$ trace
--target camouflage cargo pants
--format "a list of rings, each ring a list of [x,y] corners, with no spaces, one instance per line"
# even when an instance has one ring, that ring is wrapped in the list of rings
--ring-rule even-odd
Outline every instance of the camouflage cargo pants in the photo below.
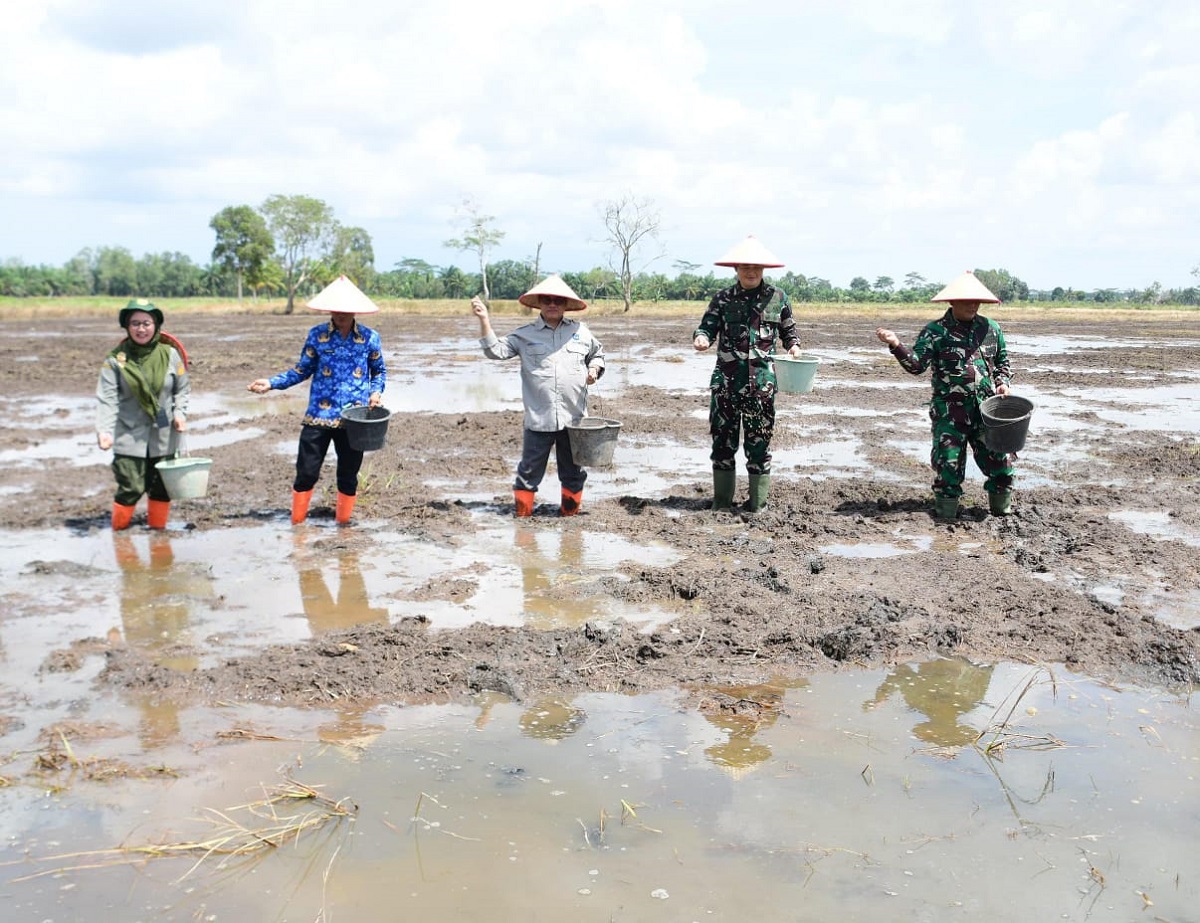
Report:
[[[774,397],[732,395],[719,389],[712,392],[710,404],[710,431],[712,438],[711,458],[713,470],[735,470],[739,442],[743,440],[747,472],[754,475],[771,473],[770,443],[772,438],[775,420]]]
[[[977,400],[951,401],[936,398],[929,409],[932,426],[931,466],[936,473],[932,492],[938,497],[961,498],[966,466],[968,446],[985,480],[984,489],[989,493],[1006,492],[1012,489],[1015,471],[1010,455],[989,450],[983,440],[983,424]]]

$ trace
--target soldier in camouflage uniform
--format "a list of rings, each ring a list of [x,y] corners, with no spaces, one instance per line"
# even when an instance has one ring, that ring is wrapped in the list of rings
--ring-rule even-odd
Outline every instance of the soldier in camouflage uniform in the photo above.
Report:
[[[763,268],[778,268],[784,265],[753,237],[747,237],[714,265],[734,267],[738,283],[715,294],[692,338],[695,350],[706,351],[714,341],[718,342],[717,362],[711,379],[710,422],[714,494],[713,511],[730,511],[736,486],[736,454],[742,437],[749,480],[748,510],[755,513],[765,507],[769,491],[771,459],[770,444],[774,429],[776,381],[772,352],[777,338],[794,357],[800,354],[799,340],[787,294],[763,280]]]
[[[929,407],[932,424],[931,465],[936,473],[933,488],[937,518],[952,519],[957,516],[966,466],[966,451],[969,445],[979,469],[984,475],[992,515],[1007,515],[1010,510],[1014,469],[1011,455],[991,451],[985,444],[980,404],[992,394],[1008,394],[1011,375],[1004,335],[996,322],[977,314],[980,304],[1000,302],[969,270],[944,288],[931,301],[949,303],[949,308],[940,319],[925,325],[912,348],[905,347],[891,330],[880,327],[876,332],[905,370],[917,376],[932,367],[932,399]]]

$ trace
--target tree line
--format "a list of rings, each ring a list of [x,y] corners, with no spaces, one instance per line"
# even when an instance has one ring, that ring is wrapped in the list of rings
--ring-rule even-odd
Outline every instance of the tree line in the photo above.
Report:
[[[297,297],[308,297],[344,273],[370,296],[387,299],[461,299],[481,292],[485,298],[514,300],[535,284],[542,274],[539,243],[534,255],[523,260],[488,260],[505,235],[471,198],[465,199],[458,213],[462,233],[442,243],[447,248],[475,254],[480,271],[467,272],[452,264],[440,266],[418,258],[405,258],[383,272],[376,268],[371,236],[364,228],[342,225],[326,202],[304,195],[271,195],[257,208],[247,205],[227,206],[210,219],[215,241],[210,262],[201,266],[180,252],[148,253],[137,259],[127,248],[110,246],[83,249],[63,266],[29,265],[13,258],[0,262],[0,296],[19,297],[99,296],[180,298],[189,297],[238,298],[286,297],[289,314]],[[658,242],[659,215],[652,202],[629,195],[606,203],[601,213],[609,249],[607,265],[561,275],[585,300],[620,299],[628,310],[633,302],[704,301],[731,282],[728,271],[699,273],[700,264],[676,260],[673,274],[650,271],[648,265],[662,258],[662,252],[646,253]],[[796,302],[912,303],[928,301],[944,284],[911,271],[900,282],[888,276],[854,277],[845,289],[820,276],[789,272],[768,277]],[[1036,291],[1006,269],[975,269],[977,277],[1004,302],[1043,301],[1200,305],[1200,285],[1172,290],[1155,283],[1145,289],[1077,289],[1068,285]],[[1199,266],[1192,271],[1200,283]]]

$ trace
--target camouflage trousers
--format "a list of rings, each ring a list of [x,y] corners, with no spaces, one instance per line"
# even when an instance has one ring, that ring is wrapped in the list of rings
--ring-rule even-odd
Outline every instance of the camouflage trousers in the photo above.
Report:
[[[989,493],[1011,491],[1015,473],[1010,454],[993,452],[985,446],[983,424],[978,401],[972,399],[964,401],[951,401],[935,398],[930,407],[932,434],[931,466],[936,474],[932,487],[934,496],[948,498],[962,497],[968,446],[985,480],[984,489]]]
[[[735,470],[739,443],[743,438],[747,472],[754,475],[771,473],[770,443],[772,438],[775,420],[774,396],[751,396],[733,395],[721,390],[713,390],[710,403],[710,431],[712,438],[711,458],[713,470]]]

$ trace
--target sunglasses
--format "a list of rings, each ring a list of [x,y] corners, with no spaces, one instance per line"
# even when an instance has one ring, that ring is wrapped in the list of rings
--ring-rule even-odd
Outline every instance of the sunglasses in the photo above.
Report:
[[[565,306],[568,300],[565,296],[559,296],[543,295],[540,296],[541,304],[545,306]]]

